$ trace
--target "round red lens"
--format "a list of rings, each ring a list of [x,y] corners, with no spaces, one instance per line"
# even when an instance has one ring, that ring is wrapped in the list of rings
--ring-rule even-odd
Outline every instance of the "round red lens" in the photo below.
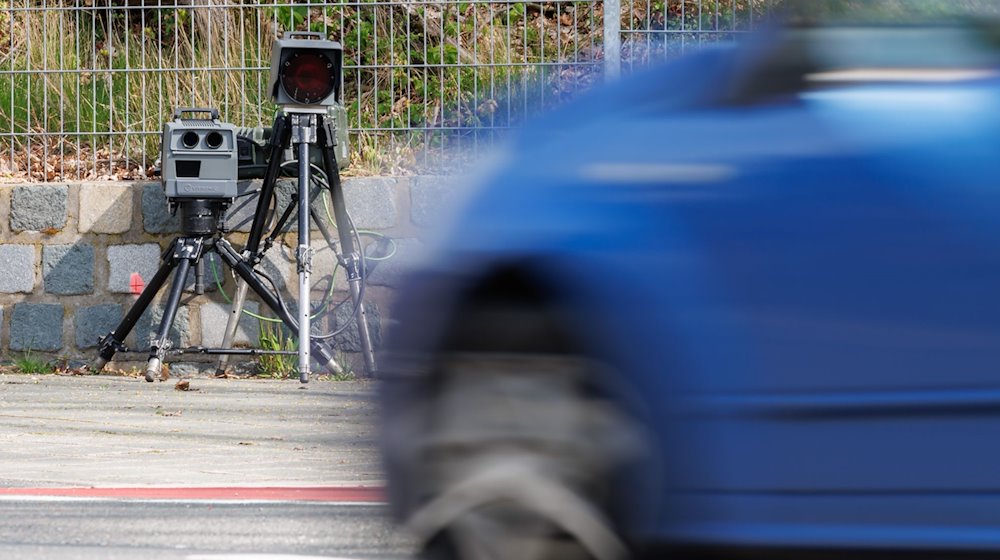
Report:
[[[329,58],[323,53],[314,51],[298,51],[293,53],[285,60],[280,73],[281,85],[284,90],[294,101],[304,104],[310,104],[320,102],[333,92],[335,85],[335,75],[333,65]]]

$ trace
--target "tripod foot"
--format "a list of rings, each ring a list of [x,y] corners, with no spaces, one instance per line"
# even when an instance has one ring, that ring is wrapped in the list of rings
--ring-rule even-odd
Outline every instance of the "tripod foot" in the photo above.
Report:
[[[101,357],[99,357],[90,364],[88,369],[92,372],[96,373],[102,371],[104,367],[109,361]]]
[[[145,380],[148,382],[152,382],[160,378],[163,365],[161,360],[156,357],[152,357],[148,360],[145,372]]]
[[[320,365],[327,370],[331,374],[335,375],[339,375],[343,373],[343,370],[333,357],[331,357]],[[300,379],[299,380],[304,383],[308,381]],[[327,356],[321,356],[325,358]]]

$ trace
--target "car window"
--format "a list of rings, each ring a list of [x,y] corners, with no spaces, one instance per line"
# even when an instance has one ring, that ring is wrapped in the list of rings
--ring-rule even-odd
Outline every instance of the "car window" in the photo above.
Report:
[[[982,26],[957,24],[929,26],[837,26],[810,28],[792,32],[803,35],[800,40],[805,44],[812,61],[819,71],[866,68],[920,68],[929,69],[968,68],[994,68],[1000,65],[1000,44],[994,43]]]
[[[906,23],[917,24],[971,18],[991,18],[1000,17],[1000,1],[996,0],[779,0],[776,6],[787,14],[800,20],[826,24],[837,23],[871,24],[878,23]]]

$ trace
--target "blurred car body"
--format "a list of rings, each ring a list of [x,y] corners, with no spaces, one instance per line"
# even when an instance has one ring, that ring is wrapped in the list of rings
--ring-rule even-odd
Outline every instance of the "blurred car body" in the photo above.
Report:
[[[426,543],[431,555],[486,558],[613,557],[670,549],[734,551],[1000,552],[1000,417],[1000,53],[987,22],[894,26],[851,25],[790,27],[771,31],[741,47],[709,50],[591,93],[521,132],[496,173],[483,184],[399,299],[400,323],[382,390],[383,444],[394,509]]]

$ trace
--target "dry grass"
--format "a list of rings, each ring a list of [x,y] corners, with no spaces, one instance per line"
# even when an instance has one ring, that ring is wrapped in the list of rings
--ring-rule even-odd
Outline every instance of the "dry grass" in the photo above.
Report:
[[[158,152],[158,131],[176,106],[217,106],[225,119],[242,126],[269,125],[275,110],[264,85],[272,41],[286,29],[315,30],[341,41],[345,48],[345,93],[352,127],[354,173],[407,173],[434,159],[456,141],[467,141],[471,134],[445,132],[452,129],[505,128],[518,123],[527,113],[558,103],[594,80],[601,53],[603,2],[447,2],[432,4],[401,1],[393,5],[332,3],[258,7],[234,3],[211,9],[176,7],[95,9],[60,7],[43,10],[12,10],[10,1],[0,3],[0,61],[0,97],[0,119],[14,135],[0,142],[0,176],[39,180],[145,178]],[[624,0],[623,28],[634,28],[639,20],[656,29],[706,16],[714,0]],[[718,9],[761,7],[770,0],[718,0]],[[559,61],[596,62],[592,65],[538,66]]]

